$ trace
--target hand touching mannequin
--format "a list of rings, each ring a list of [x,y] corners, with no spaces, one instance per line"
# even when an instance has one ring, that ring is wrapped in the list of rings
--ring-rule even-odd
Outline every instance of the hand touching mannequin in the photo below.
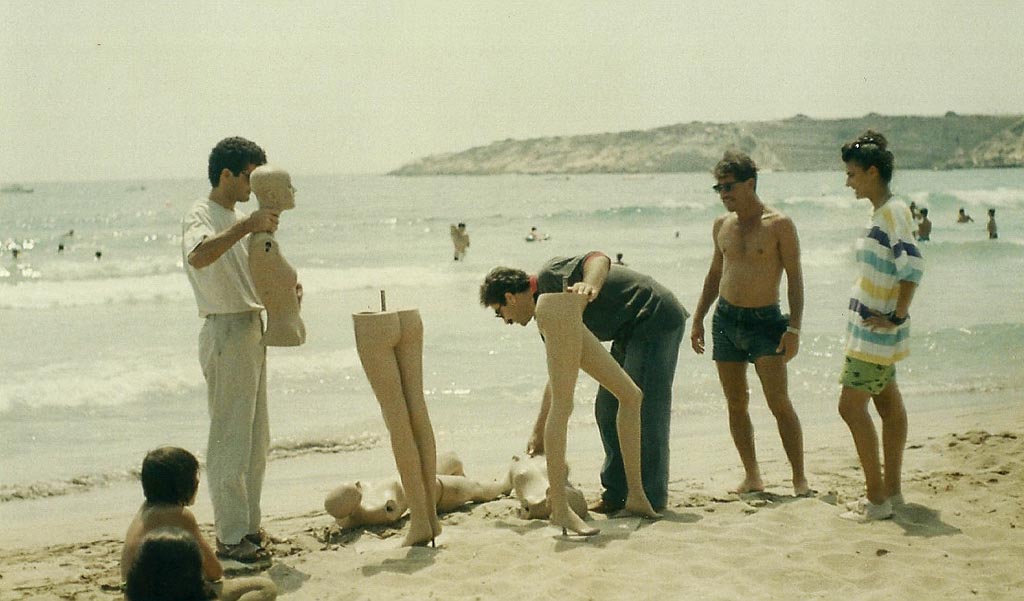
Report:
[[[550,486],[549,491],[552,524],[585,536],[597,534],[600,530],[589,526],[575,513],[570,510],[566,490],[568,471],[566,460],[566,445],[568,421],[573,407],[574,390],[580,368],[592,376],[619,400],[616,425],[625,471],[628,491],[624,509],[634,514],[649,517],[659,517],[646,497],[641,482],[640,439],[640,419],[641,391],[598,340],[583,324],[582,315],[587,303],[587,296],[573,293],[549,293],[538,296],[535,315],[538,326],[545,341],[549,378],[548,382],[551,404],[544,430],[544,441]]]
[[[390,435],[392,449],[410,512],[410,531],[402,546],[421,545],[433,540],[442,532],[434,501],[437,497],[436,454],[434,436],[423,393],[422,360],[423,326],[417,309],[353,314],[356,347],[364,370],[380,406],[385,423]]]
[[[305,328],[300,316],[301,287],[298,283],[296,271],[281,254],[280,247],[271,232],[258,232],[251,234],[249,244],[249,265],[256,291],[267,312],[267,327],[261,341],[265,346],[298,346],[305,342]],[[287,170],[265,165],[254,170],[250,176],[250,186],[258,201],[260,208],[279,212],[295,207],[294,190]]]
[[[398,521],[408,509],[405,493],[400,483],[392,478],[378,483],[344,483],[330,492],[324,502],[325,510],[338,521],[343,529],[369,525],[387,525]],[[451,453],[438,458],[438,469],[435,506],[439,512],[451,512],[469,503],[487,502],[508,494],[512,488],[511,472],[502,479],[486,483],[477,482],[465,476],[461,462]]]

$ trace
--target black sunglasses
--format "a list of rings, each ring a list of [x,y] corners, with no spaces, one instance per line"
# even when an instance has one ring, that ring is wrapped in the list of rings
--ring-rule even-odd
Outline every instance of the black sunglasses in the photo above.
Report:
[[[730,182],[719,184],[712,186],[713,191],[718,194],[725,193],[729,193],[736,186],[742,183],[747,180],[739,181]]]

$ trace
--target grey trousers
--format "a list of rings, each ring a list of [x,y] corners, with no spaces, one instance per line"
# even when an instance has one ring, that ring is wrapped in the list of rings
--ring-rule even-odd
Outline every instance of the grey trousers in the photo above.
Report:
[[[266,384],[266,349],[260,343],[263,328],[259,311],[212,315],[207,317],[199,335],[199,359],[207,385],[210,424],[206,462],[207,479],[213,505],[217,539],[226,544],[238,544],[246,534],[258,532],[261,521],[260,502],[270,439]]]

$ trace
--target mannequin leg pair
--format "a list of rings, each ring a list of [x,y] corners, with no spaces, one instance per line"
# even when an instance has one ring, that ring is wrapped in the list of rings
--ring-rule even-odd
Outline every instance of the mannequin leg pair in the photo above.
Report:
[[[538,299],[535,316],[546,346],[551,404],[546,422],[544,439],[550,486],[551,523],[582,535],[595,535],[599,530],[588,525],[569,507],[565,483],[567,479],[566,446],[568,420],[572,412],[574,391],[579,370],[583,369],[619,400],[616,426],[622,452],[628,489],[625,510],[641,516],[658,517],[647,498],[642,487],[640,452],[640,410],[642,392],[582,322],[582,315],[587,302],[584,296],[568,293],[542,294]]]
[[[393,453],[409,506],[410,530],[402,546],[420,545],[432,542],[442,532],[435,506],[436,490],[436,452],[433,432],[423,395],[422,364],[423,325],[417,310],[353,314],[356,347],[364,370],[378,401],[390,436]]]

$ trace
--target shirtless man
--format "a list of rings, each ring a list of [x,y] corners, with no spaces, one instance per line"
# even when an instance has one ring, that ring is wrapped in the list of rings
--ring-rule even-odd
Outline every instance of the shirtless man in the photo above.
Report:
[[[932,230],[932,223],[928,217],[928,208],[921,208],[919,213],[921,219],[916,233],[918,241],[930,241],[930,233]]]
[[[745,478],[732,492],[741,493],[763,491],[764,485],[756,458],[753,429],[748,408],[747,362],[753,363],[769,407],[775,417],[784,448],[792,468],[792,481],[795,494],[804,495],[810,492],[803,465],[803,444],[801,426],[788,394],[786,365],[798,352],[803,306],[803,285],[796,228],[790,218],[764,205],[756,193],[757,170],[752,158],[742,153],[729,151],[712,171],[718,183],[713,187],[729,213],[716,219],[713,228],[714,254],[693,319],[691,342],[694,352],[703,354],[705,347],[704,317],[717,296],[717,306],[713,319],[713,355],[727,402],[731,434],[745,469]],[[781,313],[779,306],[781,276],[784,270],[787,276],[788,303],[791,314],[788,318]]]

